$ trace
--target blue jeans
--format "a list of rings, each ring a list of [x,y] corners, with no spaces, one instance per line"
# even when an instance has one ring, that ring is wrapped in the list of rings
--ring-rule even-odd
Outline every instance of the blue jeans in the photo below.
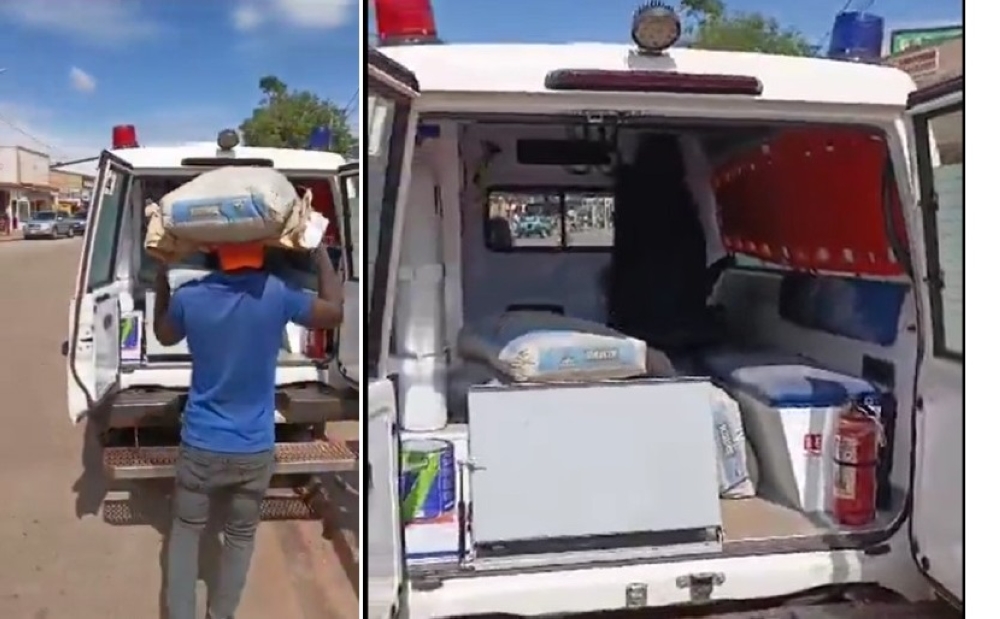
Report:
[[[230,454],[211,452],[182,445],[177,463],[176,481],[173,499],[173,518],[167,550],[167,604],[169,619],[196,619],[196,585],[198,574],[199,543],[210,516],[210,506],[215,505],[224,509],[223,544],[215,587],[208,601],[208,619],[232,619],[244,588],[253,552],[255,533],[260,520],[261,506],[270,482],[275,462],[274,451],[252,454]]]

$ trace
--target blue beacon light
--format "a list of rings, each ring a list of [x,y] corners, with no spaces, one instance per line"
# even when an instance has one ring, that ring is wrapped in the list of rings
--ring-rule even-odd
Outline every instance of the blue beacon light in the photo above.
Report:
[[[332,148],[332,132],[330,128],[325,126],[319,126],[312,131],[307,142],[307,150],[328,151]]]

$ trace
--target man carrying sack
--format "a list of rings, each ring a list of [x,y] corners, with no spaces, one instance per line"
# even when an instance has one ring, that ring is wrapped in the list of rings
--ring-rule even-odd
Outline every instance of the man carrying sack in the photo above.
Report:
[[[168,347],[186,338],[192,359],[191,385],[183,417],[173,499],[173,518],[168,547],[167,600],[170,619],[195,619],[199,541],[209,518],[210,503],[225,509],[224,538],[216,589],[208,603],[208,619],[231,619],[235,614],[248,574],[261,507],[275,464],[275,380],[277,361],[287,323],[291,322],[312,329],[337,329],[343,317],[342,285],[324,244],[310,252],[318,274],[317,295],[294,289],[264,270],[264,245],[257,243],[215,245],[214,250],[220,269],[200,280],[184,284],[171,294],[165,263],[157,270],[154,332],[159,341]]]

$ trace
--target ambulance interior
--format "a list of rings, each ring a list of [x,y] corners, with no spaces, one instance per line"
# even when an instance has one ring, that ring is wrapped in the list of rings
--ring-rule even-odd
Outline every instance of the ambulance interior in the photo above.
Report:
[[[708,377],[738,403],[747,442],[747,467],[756,490],[750,498],[720,498],[724,549],[766,551],[858,546],[882,539],[901,517],[909,485],[912,412],[918,352],[918,316],[907,261],[908,244],[893,161],[883,132],[869,127],[784,124],[678,123],[648,119],[613,124],[585,123],[578,118],[488,117],[422,119],[408,197],[392,347],[412,359],[413,340],[428,329],[418,318],[422,295],[414,284],[426,263],[443,263],[444,345],[449,353],[446,402],[449,429],[470,423],[469,392],[490,383],[496,388],[518,389],[486,366],[461,357],[462,335],[509,312],[527,310],[587,320],[647,342],[646,377]],[[846,402],[864,400],[878,412],[877,517],[858,527],[839,522],[830,514],[835,474],[819,460],[830,457],[836,416]],[[404,429],[419,404],[404,364],[400,401]],[[430,257],[426,250],[428,221],[440,223],[440,244]],[[474,498],[472,538],[484,507]],[[607,459],[627,446],[608,446]],[[609,427],[619,412],[606,410]],[[576,441],[573,429],[558,440]],[[664,401],[664,415],[678,414]],[[473,476],[472,496],[481,496]],[[664,470],[663,478],[685,473]]]
[[[130,360],[136,363],[166,363],[187,362],[190,357],[185,341],[166,347],[157,340],[152,328],[152,310],[155,298],[154,283],[157,265],[156,260],[139,246],[123,253],[130,255],[131,259],[123,268],[134,269],[131,294],[133,307],[142,314],[144,338],[142,344],[143,350]],[[132,227],[135,233],[127,237],[134,239],[145,239],[147,220],[143,213],[146,203],[159,201],[165,195],[191,179],[187,176],[140,176],[131,194],[131,220],[122,224]],[[265,268],[289,282],[308,290],[316,290],[316,277],[314,265],[309,257],[303,254],[269,247],[265,255]],[[302,194],[306,189],[312,192],[314,208],[330,221],[327,235],[339,258],[338,223],[334,206],[338,189],[334,179],[305,175],[288,174]],[[206,253],[198,253],[170,266],[168,273],[172,289],[210,273],[216,268],[212,256]],[[303,345],[304,330],[296,325],[288,325],[280,361],[286,364],[313,363],[305,353]]]

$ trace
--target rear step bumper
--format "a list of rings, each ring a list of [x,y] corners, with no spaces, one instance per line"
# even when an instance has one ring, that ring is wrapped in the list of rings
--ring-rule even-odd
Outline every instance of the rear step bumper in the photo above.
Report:
[[[356,392],[338,390],[325,384],[317,383],[277,387],[275,396],[276,416],[281,421],[306,424],[359,419],[359,400]],[[130,388],[115,395],[109,404],[110,411],[108,427],[163,426],[178,425],[186,398],[186,392],[171,389],[153,388]]]
[[[261,507],[261,521],[318,520],[323,518],[323,503],[290,493],[266,496]],[[162,504],[158,504],[155,508],[142,502],[125,499],[107,499],[102,506],[102,518],[107,524],[119,526],[144,525],[155,525],[163,520],[164,514],[170,511]]]
[[[308,442],[278,443],[276,447],[276,462],[275,475],[318,474],[336,472],[348,472],[357,470],[357,455],[347,443],[325,440],[316,440]],[[179,450],[178,446],[140,446],[136,447],[104,447],[103,452],[103,463],[106,475],[113,480],[135,480],[173,478]]]

